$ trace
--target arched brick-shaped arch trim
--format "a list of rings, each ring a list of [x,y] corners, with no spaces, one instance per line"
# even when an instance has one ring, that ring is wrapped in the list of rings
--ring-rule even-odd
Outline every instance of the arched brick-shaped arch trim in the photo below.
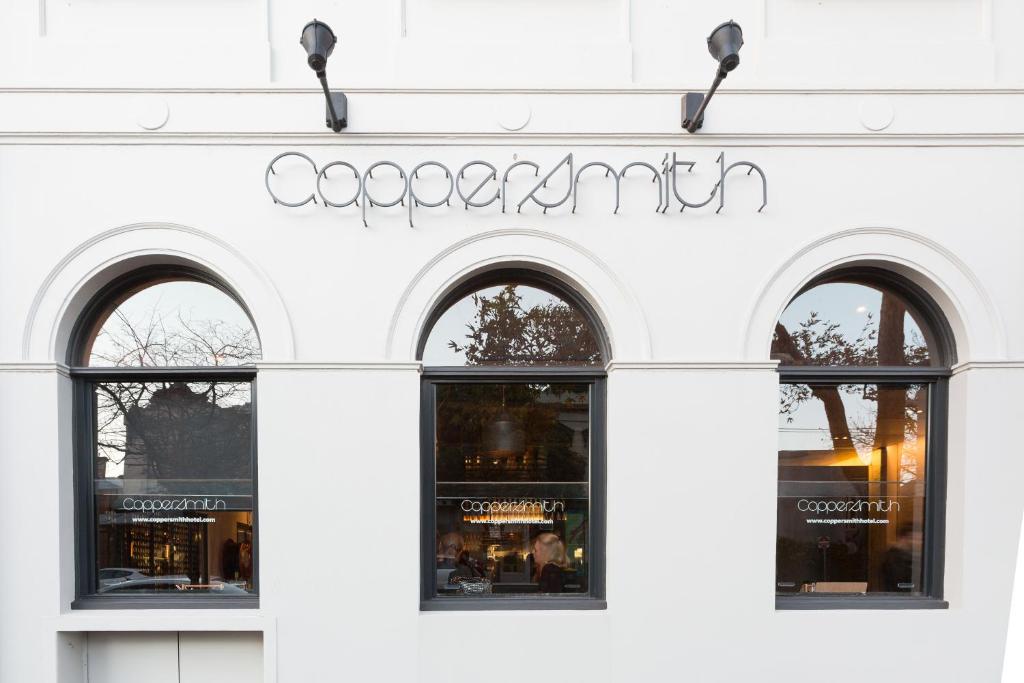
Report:
[[[468,279],[491,270],[517,268],[541,272],[559,280],[584,298],[606,333],[611,353],[607,360],[650,360],[651,346],[647,322],[638,302],[625,284],[596,256],[573,242],[555,235],[527,229],[509,229],[484,233],[457,242],[430,259],[406,287],[396,306],[388,332],[385,353],[386,359],[394,361],[415,361],[419,341],[430,321],[430,315],[449,294]]]
[[[743,353],[746,361],[768,360],[774,326],[787,305],[807,284],[828,271],[856,266],[881,268],[903,277],[923,290],[940,309],[954,337],[958,362],[1004,360],[1006,353],[1006,335],[998,311],[977,277],[957,256],[934,241],[907,231],[891,228],[856,228],[828,235],[807,245],[777,268],[759,290],[751,311],[743,340]]]
[[[22,337],[22,361],[64,362],[73,329],[88,302],[102,289],[125,274],[147,266],[183,266],[201,271],[220,282],[237,296],[251,315],[260,338],[264,361],[288,361],[294,359],[294,342],[290,320],[282,300],[273,283],[257,265],[228,243],[198,229],[169,223],[140,223],[115,228],[99,234],[78,245],[56,264],[39,287],[29,310]]]

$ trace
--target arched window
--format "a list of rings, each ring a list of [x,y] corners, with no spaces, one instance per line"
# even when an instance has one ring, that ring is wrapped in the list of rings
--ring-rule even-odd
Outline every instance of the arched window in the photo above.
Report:
[[[943,607],[942,595],[946,454],[947,379],[955,359],[951,334],[936,304],[917,287],[883,270],[865,268],[832,272],[812,282],[789,304],[776,325],[771,356],[780,362],[776,601],[779,608],[876,607]]]
[[[591,310],[580,296],[555,278],[532,272],[504,269],[470,281],[449,294],[434,311],[420,345],[423,373],[422,609],[591,609],[604,607],[604,505],[605,485],[604,426],[606,342]]]
[[[202,272],[182,267],[139,270],[105,288],[91,300],[73,332],[68,359],[75,384],[78,570],[76,608],[123,606],[181,607],[184,602],[208,606],[254,607],[257,599],[253,385],[261,346],[247,311],[229,290]]]

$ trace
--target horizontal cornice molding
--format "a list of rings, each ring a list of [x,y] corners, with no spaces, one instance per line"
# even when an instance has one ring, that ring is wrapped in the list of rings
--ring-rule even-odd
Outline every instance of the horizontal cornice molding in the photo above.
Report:
[[[479,88],[353,87],[331,83],[332,91],[361,94],[412,94],[435,95],[439,94],[496,95],[508,94],[569,95],[680,95],[689,91],[706,91],[707,82],[676,87],[542,88],[509,87]],[[321,88],[298,87],[173,87],[0,86],[0,93],[125,94],[322,94]],[[955,87],[944,88],[719,88],[715,96],[732,95],[971,95],[979,94],[1024,95],[1024,88],[1009,87],[1003,88],[982,87],[974,88]]]
[[[350,103],[349,127],[340,135],[322,127],[323,94],[313,89],[69,89],[0,87],[0,107],[4,112],[0,140],[3,144],[312,145],[334,146],[436,145],[543,145],[663,147],[738,146],[1014,146],[1024,143],[1024,89],[986,90],[725,90],[716,95],[714,114],[697,136],[685,133],[680,126],[682,89],[484,90],[460,89],[345,89]],[[520,130],[508,131],[501,124],[505,106],[527,108],[529,121]],[[862,122],[865,103],[893,113],[879,131]],[[165,118],[145,130],[142,124],[153,110],[165,109]]]
[[[612,360],[606,366],[607,372],[633,370],[648,371],[671,370],[694,371],[747,370],[764,370],[774,372],[778,366],[778,361],[734,361],[726,360],[704,361],[627,361]],[[394,371],[423,372],[422,362],[366,361],[348,361],[342,362],[320,361],[269,361],[256,363],[257,370],[322,371]],[[0,361],[0,373],[56,373],[63,376],[70,376],[68,365],[54,362]],[[952,371],[954,375],[973,370],[1024,370],[1024,360],[981,360],[961,363],[953,366]]]
[[[632,370],[649,371],[674,370],[689,371],[708,371],[739,370],[746,371],[753,370],[774,372],[778,365],[778,361],[637,361],[624,361],[612,360],[605,366],[608,372]]]
[[[343,142],[346,147],[439,147],[556,147],[560,146],[667,149],[708,148],[712,149],[769,147],[790,148],[1001,148],[1024,146],[1024,132],[986,135],[932,135],[818,135],[706,134],[695,140],[667,134],[599,134],[595,133],[532,135],[500,134],[494,135],[438,133],[349,133],[342,142],[337,135],[282,133],[164,133],[0,132],[0,144],[10,145],[163,146],[219,146],[316,147],[337,146]]]
[[[276,371],[282,370],[289,371],[388,371],[421,372],[423,367],[421,362],[365,361],[339,362],[323,361],[270,361],[256,363],[257,371],[267,370]]]
[[[8,362],[0,361],[0,373],[38,373],[42,374],[51,373],[55,373],[67,377],[71,376],[70,375],[68,366],[62,363],[50,362],[32,362],[18,361]]]
[[[955,375],[974,370],[1024,370],[1024,360],[980,360],[978,361],[968,361],[954,365],[952,368],[952,374]]]

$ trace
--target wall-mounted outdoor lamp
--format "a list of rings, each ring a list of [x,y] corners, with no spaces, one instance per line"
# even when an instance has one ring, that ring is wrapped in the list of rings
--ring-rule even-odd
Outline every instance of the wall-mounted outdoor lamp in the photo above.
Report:
[[[326,63],[337,42],[335,34],[327,24],[314,19],[305,26],[301,35],[300,42],[308,54],[308,64],[315,72],[322,86],[327,102],[327,127],[338,133],[347,126],[347,97],[342,93],[331,94],[326,77]]]
[[[742,28],[731,20],[716,27],[707,39],[709,52],[719,63],[716,76],[707,94],[689,92],[684,96],[682,127],[692,134],[703,125],[703,116],[708,103],[727,74],[738,66],[740,60],[738,53],[743,44]]]

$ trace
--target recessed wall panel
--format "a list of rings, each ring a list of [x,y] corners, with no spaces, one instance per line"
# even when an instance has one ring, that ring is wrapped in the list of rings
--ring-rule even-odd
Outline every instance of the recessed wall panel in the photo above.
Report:
[[[869,49],[872,42],[891,40],[932,41],[982,38],[985,27],[985,10],[988,0],[766,0],[765,36],[769,38],[820,40],[825,38],[848,39],[858,36],[865,49]]]
[[[263,681],[263,654],[262,633],[239,632],[235,633],[182,632],[179,639],[180,683],[258,683]]]
[[[94,632],[88,634],[88,682],[98,683],[179,683],[178,670],[178,635],[174,632]]]

